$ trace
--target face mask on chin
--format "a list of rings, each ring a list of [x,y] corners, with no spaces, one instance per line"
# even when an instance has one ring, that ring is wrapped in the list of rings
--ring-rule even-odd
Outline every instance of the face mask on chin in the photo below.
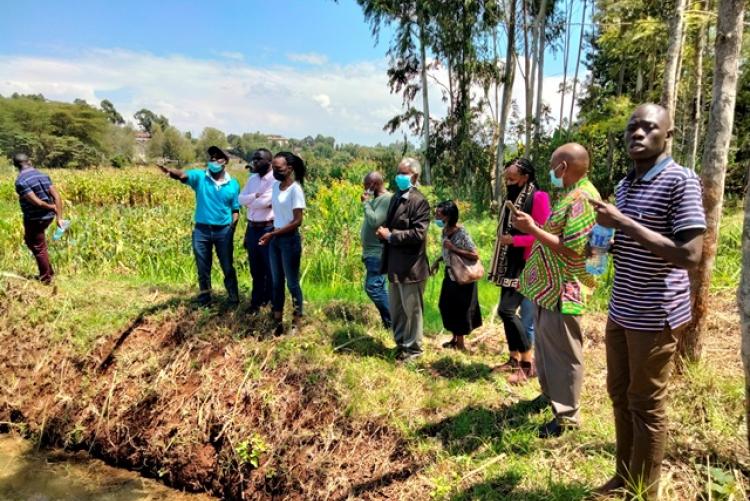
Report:
[[[258,174],[262,177],[266,175],[271,165],[267,164],[263,163],[264,164],[259,164],[255,167],[254,172]]]

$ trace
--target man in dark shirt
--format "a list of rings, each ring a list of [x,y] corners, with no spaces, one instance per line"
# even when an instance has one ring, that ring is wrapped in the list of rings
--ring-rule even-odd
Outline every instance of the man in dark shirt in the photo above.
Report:
[[[31,161],[26,154],[19,153],[13,156],[13,163],[19,172],[15,182],[15,188],[19,198],[24,224],[24,241],[36,259],[39,271],[39,280],[46,284],[50,283],[54,274],[49,260],[45,230],[56,217],[58,227],[62,225],[62,200],[48,176],[33,168]]]

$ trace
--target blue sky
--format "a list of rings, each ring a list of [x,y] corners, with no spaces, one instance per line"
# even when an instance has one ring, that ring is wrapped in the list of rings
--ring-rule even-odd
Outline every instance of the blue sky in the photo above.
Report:
[[[16,92],[42,93],[52,99],[70,100],[79,97],[95,103],[107,97],[127,117],[142,106],[166,114],[179,128],[197,133],[205,126],[216,126],[228,132],[255,130],[297,137],[320,133],[332,135],[341,141],[370,144],[395,140],[382,131],[382,125],[401,108],[400,98],[389,94],[385,73],[385,54],[390,33],[385,29],[377,46],[355,0],[309,0],[181,2],[171,0],[155,2],[135,1],[48,1],[10,2],[3,8],[3,35],[0,39],[0,95]],[[546,73],[555,88],[555,76],[562,73],[562,56],[548,51]],[[438,115],[444,108],[436,86],[431,100]],[[572,27],[571,37],[577,45],[579,26]],[[574,23],[580,20],[580,1],[577,1]],[[554,102],[556,93],[545,92],[545,97]]]

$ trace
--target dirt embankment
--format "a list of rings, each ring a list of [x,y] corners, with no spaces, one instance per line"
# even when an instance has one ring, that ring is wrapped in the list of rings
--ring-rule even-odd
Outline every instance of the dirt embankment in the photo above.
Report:
[[[403,482],[419,469],[400,434],[379,422],[354,420],[346,416],[326,369],[284,352],[276,343],[237,339],[240,326],[247,330],[247,320],[236,315],[214,315],[182,306],[136,319],[126,330],[102,337],[84,356],[69,340],[53,340],[53,334],[5,322],[0,331],[0,421],[14,421],[47,444],[87,450],[115,465],[133,469],[183,489],[209,492],[229,499],[294,499],[393,498],[407,496],[415,481]],[[10,289],[0,297],[0,318],[7,310],[9,301],[33,301],[28,291]]]

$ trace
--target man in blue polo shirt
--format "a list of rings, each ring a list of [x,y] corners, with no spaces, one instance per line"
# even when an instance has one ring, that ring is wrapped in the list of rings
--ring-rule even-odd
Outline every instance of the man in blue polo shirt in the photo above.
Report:
[[[171,177],[189,185],[195,192],[196,203],[194,218],[195,225],[192,236],[192,245],[196,261],[200,291],[197,302],[207,306],[211,300],[211,282],[212,246],[216,248],[216,254],[224,275],[224,284],[227,290],[229,304],[233,306],[239,303],[237,275],[233,263],[233,243],[234,231],[238,221],[239,209],[238,197],[240,190],[239,183],[226,172],[226,166],[229,160],[228,154],[216,146],[212,146],[208,149],[209,161],[205,169],[194,169],[183,171],[159,165],[160,169]]]
[[[54,273],[53,269],[50,263],[46,238],[46,231],[51,222],[56,218],[58,226],[62,227],[62,199],[54,187],[50,178],[45,174],[35,169],[27,155],[19,152],[13,158],[14,165],[19,171],[15,183],[15,188],[19,198],[20,207],[23,215],[24,233],[24,241],[34,256],[38,266],[39,272],[38,279],[43,283],[47,284],[51,283]]]
[[[599,224],[617,229],[613,248],[615,275],[606,330],[607,388],[614,407],[616,438],[616,475],[597,491],[603,494],[618,489],[646,489],[647,499],[657,499],[661,463],[664,455],[667,428],[666,411],[667,386],[680,333],[691,319],[691,302],[688,269],[696,267],[700,262],[706,226],[700,180],[694,172],[678,165],[666,152],[667,141],[673,136],[672,122],[666,109],[656,104],[646,104],[637,108],[626,125],[625,142],[635,167],[616,187],[616,206],[593,200]]]

